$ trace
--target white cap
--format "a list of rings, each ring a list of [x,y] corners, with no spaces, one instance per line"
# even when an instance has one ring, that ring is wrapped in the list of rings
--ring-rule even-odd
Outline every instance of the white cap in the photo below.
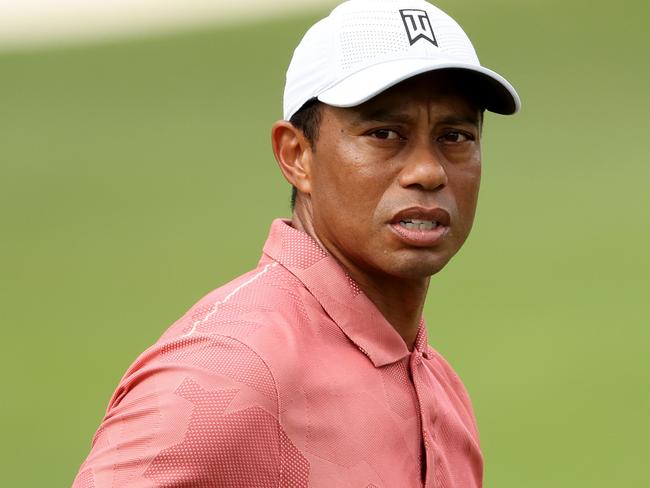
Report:
[[[448,15],[424,0],[349,0],[336,7],[329,16],[319,21],[309,29],[296,49],[286,75],[284,98],[284,119],[289,120],[308,100],[317,99],[332,106],[343,107],[357,106],[402,81],[425,72],[449,68],[465,70],[471,74],[478,94],[486,110],[502,114],[514,114],[520,109],[520,99],[514,88],[505,78],[481,65],[470,40],[460,26]]]

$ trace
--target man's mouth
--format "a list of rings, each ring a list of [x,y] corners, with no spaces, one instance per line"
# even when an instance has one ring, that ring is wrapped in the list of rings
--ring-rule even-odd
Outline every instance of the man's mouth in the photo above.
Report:
[[[396,213],[390,222],[410,230],[431,230],[441,226],[449,226],[451,222],[451,217],[449,213],[446,209],[439,207],[423,207],[416,206],[404,209]]]
[[[396,213],[390,223],[390,226],[400,241],[410,246],[421,247],[430,247],[436,245],[441,242],[449,232],[451,223],[451,217],[448,211],[439,207],[429,208],[416,206],[405,209]]]
[[[410,230],[414,230],[427,231],[432,230],[438,227],[439,223],[437,221],[433,220],[406,219],[405,219],[399,221],[400,226]]]

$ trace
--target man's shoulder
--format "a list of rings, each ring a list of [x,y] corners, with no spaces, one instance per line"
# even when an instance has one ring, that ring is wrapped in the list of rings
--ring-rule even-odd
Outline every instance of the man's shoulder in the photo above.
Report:
[[[263,260],[257,268],[208,293],[175,322],[142,357],[148,364],[172,361],[191,367],[210,368],[221,368],[221,363],[235,365],[256,364],[256,369],[263,368],[277,370],[279,365],[286,364],[289,370],[300,354],[286,345],[299,343],[303,334],[309,334],[309,324],[321,310],[316,300],[296,277],[283,266],[272,260]]]
[[[96,447],[85,465],[98,476],[110,477],[115,472],[126,473],[134,479],[170,476],[166,470],[174,470],[173,479],[198,479],[215,466],[233,466],[236,473],[249,468],[257,474],[267,470],[273,478],[283,437],[278,424],[281,399],[295,382],[296,359],[300,354],[291,354],[286,346],[299,326],[300,318],[291,312],[306,297],[299,281],[280,265],[268,259],[254,270],[209,293],[164,333],[160,339],[137,358],[124,375],[110,401],[105,419],[94,441]],[[188,452],[196,454],[184,472],[175,468]],[[243,481],[236,486],[251,486],[251,482]],[[121,459],[135,460],[128,466]],[[260,452],[259,456],[250,457],[249,452]],[[150,439],[143,448],[142,438]]]
[[[300,355],[299,350],[286,346],[299,341],[309,319],[304,302],[313,298],[297,279],[285,268],[273,261],[263,262],[257,268],[212,291],[200,300],[133,363],[121,381],[121,386],[128,389],[146,376],[153,375],[159,378],[166,375],[192,378],[200,383],[210,384],[214,378],[226,378],[238,385],[247,385],[268,398],[275,398],[277,394],[277,380],[284,381],[287,372],[294,371]]]
[[[305,310],[305,301],[313,298],[298,278],[277,262],[270,260],[263,260],[258,267],[234,279],[228,283],[210,292],[189,309],[186,313],[164,333],[160,340],[171,340],[175,338],[202,335],[226,336],[245,342],[247,337],[272,331],[281,325],[290,327],[308,319]]]

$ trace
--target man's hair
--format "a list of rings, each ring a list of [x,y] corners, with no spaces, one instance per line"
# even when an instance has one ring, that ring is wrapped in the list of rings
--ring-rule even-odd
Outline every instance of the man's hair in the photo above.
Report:
[[[290,119],[290,123],[296,128],[301,130],[311,147],[314,152],[318,138],[322,109],[322,103],[316,99],[312,99],[303,105]],[[294,209],[297,196],[297,189],[292,187],[290,206],[292,211]]]

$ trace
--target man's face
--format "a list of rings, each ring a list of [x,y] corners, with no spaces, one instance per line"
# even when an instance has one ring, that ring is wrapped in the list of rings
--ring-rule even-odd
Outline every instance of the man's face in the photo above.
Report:
[[[433,72],[403,82],[358,107],[350,108],[323,107],[320,129],[312,157],[311,174],[311,202],[314,231],[325,247],[355,275],[409,279],[425,278],[439,271],[461,247],[469,233],[473,222],[479,188],[481,168],[480,136],[481,110],[465,96],[454,90],[454,80],[447,73]]]

